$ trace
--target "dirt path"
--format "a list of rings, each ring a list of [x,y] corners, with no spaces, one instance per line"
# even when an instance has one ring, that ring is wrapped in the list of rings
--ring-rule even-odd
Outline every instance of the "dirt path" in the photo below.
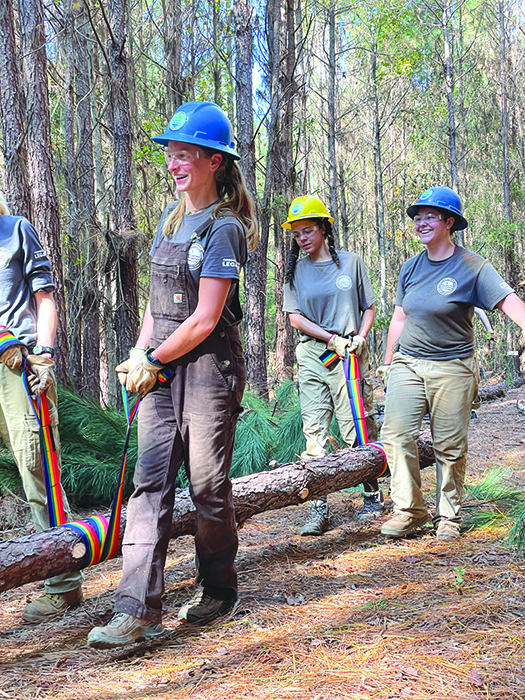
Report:
[[[468,530],[457,543],[439,543],[429,531],[396,543],[378,535],[378,524],[360,526],[353,517],[362,499],[354,490],[330,496],[334,528],[321,538],[300,538],[298,533],[307,505],[257,516],[242,529],[238,562],[242,603],[234,618],[204,629],[194,629],[176,621],[177,609],[193,591],[192,539],[188,537],[171,543],[167,566],[165,637],[118,651],[93,651],[84,646],[88,630],[110,618],[113,592],[120,575],[120,559],[86,571],[85,604],[54,622],[34,627],[21,624],[20,614],[26,601],[40,593],[34,584],[0,595],[0,698],[60,700],[223,699],[295,698],[301,700],[395,700],[403,698],[453,700],[525,698],[525,564],[504,546],[505,526]],[[510,467],[516,487],[525,484],[525,418],[516,411],[516,397],[525,395],[525,389],[511,391],[504,400],[482,406],[471,428],[468,482],[477,482],[493,467]],[[425,486],[431,500],[434,483],[433,469],[424,473]]]

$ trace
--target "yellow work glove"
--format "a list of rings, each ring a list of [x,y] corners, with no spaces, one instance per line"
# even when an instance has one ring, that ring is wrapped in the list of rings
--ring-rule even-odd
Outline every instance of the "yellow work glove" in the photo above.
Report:
[[[351,340],[337,335],[333,335],[329,340],[326,345],[327,349],[333,351],[342,358],[344,358],[346,354],[346,349],[350,347],[352,343]]]
[[[352,338],[351,344],[348,348],[349,352],[354,352],[357,357],[361,355],[366,346],[366,339],[362,336],[356,334]]]
[[[390,364],[383,364],[378,367],[377,368],[375,373],[377,377],[379,377],[383,382],[386,386],[388,380],[388,376],[390,372],[391,366]]]
[[[54,360],[45,356],[29,354],[27,357],[27,364],[34,374],[31,374],[28,378],[28,384],[33,395],[40,395],[46,392],[55,382],[54,371]]]
[[[0,358],[0,362],[6,365],[9,369],[14,370],[21,368],[23,357],[23,350],[26,346],[22,345],[14,345],[9,347],[1,354]]]
[[[137,348],[135,347],[131,349],[129,358],[123,362],[116,366],[116,371],[118,374],[118,378],[121,385],[126,385],[128,374],[138,363],[143,354],[147,351],[143,348]]]
[[[153,388],[157,381],[158,372],[164,367],[164,364],[154,364],[148,358],[149,351],[145,350],[142,354],[137,364],[131,368],[127,376],[126,387],[127,392],[138,393],[141,399]]]

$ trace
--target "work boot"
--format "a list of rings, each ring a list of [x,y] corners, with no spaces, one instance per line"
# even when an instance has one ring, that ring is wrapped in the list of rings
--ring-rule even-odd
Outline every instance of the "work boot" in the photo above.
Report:
[[[313,500],[310,502],[308,519],[301,529],[300,534],[303,536],[319,536],[329,529],[329,510],[328,503],[324,500],[318,499],[320,500]]]
[[[439,522],[437,527],[436,536],[438,539],[450,541],[455,539],[460,536],[460,526],[456,523],[450,521],[446,519],[444,519]]]
[[[145,641],[159,636],[165,631],[162,623],[151,623],[146,620],[135,617],[127,613],[117,612],[106,626],[93,628],[88,635],[87,642],[89,646],[99,649],[110,649],[136,642]]]
[[[396,538],[403,537],[412,531],[426,524],[428,520],[428,515],[417,517],[404,513],[398,513],[382,525],[381,530],[381,534]]]
[[[181,607],[178,614],[178,619],[194,624],[202,625],[207,624],[218,618],[233,612],[238,605],[238,598],[227,600],[216,599],[204,593],[204,589],[200,588],[189,602]]]
[[[56,594],[45,593],[31,602],[27,604],[22,613],[22,617],[25,622],[32,624],[38,624],[45,621],[50,620],[61,614],[69,609],[78,605],[82,602],[83,598],[82,586],[67,592]]]
[[[374,519],[382,514],[385,508],[384,503],[384,497],[380,489],[374,492],[364,492],[364,502],[361,510],[356,517],[362,521]]]

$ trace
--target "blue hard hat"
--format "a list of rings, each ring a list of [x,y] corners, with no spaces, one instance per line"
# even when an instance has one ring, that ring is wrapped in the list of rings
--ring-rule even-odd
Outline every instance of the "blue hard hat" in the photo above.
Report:
[[[163,134],[151,138],[154,142],[167,146],[169,141],[177,141],[212,149],[217,152],[226,153],[236,160],[240,157],[235,149],[232,124],[224,112],[217,104],[210,102],[192,101],[183,104],[177,110],[169,122]]]
[[[416,203],[408,207],[407,212],[408,216],[413,219],[420,206],[426,206],[433,207],[449,213],[454,217],[455,221],[451,231],[467,229],[468,223],[462,213],[462,203],[458,194],[450,188],[445,186],[436,186],[423,192]]]

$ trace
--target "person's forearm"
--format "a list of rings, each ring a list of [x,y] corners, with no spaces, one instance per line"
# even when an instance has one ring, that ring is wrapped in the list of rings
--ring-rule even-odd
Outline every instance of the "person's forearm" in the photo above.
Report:
[[[376,306],[372,305],[364,311],[361,321],[360,328],[357,334],[365,338],[366,338],[372,327],[375,319],[375,307]]]
[[[305,334],[323,341],[327,342],[333,334],[330,333],[300,314],[294,313],[290,313],[289,316],[292,327]]]
[[[35,297],[37,312],[37,345],[54,347],[57,327],[57,315],[56,308],[52,292],[36,292]]]
[[[511,293],[497,304],[497,308],[503,312],[523,330],[525,330],[525,304],[515,293]]]
[[[149,345],[153,328],[153,319],[151,315],[150,308],[150,302],[148,301],[145,312],[142,327],[138,338],[134,347],[147,349]]]

